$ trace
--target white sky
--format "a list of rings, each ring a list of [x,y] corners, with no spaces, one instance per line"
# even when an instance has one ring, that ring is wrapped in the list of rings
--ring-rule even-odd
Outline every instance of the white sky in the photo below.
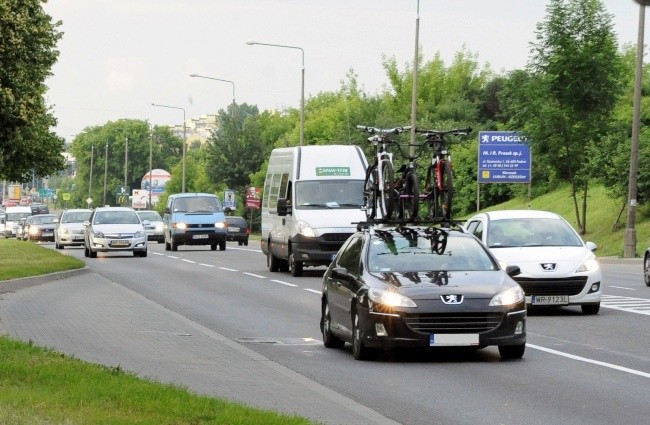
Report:
[[[306,99],[322,91],[337,91],[350,67],[356,72],[361,89],[371,94],[380,91],[387,81],[381,65],[383,55],[396,57],[401,69],[414,58],[417,0],[48,0],[43,9],[56,20],[61,20],[64,36],[59,43],[60,57],[47,84],[50,88],[46,96],[58,120],[57,133],[69,141],[85,128],[124,118],[148,120],[151,124],[182,124],[183,111],[150,106],[152,102],[184,108],[187,119],[217,112],[232,102],[233,86],[229,83],[189,77],[192,73],[234,81],[236,103],[257,104],[260,110],[300,106],[301,50],[263,46],[248,46],[247,41],[297,46],[304,50]],[[545,16],[546,0],[419,0],[419,43],[427,62],[439,51],[447,66],[463,45],[497,73],[525,67],[536,26]],[[603,0],[608,12],[614,15],[614,23],[619,42],[637,44],[639,7],[634,0]]]

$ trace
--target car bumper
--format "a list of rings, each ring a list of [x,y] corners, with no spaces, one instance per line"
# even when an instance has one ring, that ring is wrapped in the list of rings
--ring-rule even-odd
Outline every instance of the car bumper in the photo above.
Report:
[[[183,231],[174,231],[171,236],[175,245],[211,245],[217,243],[226,241],[226,235],[225,231],[204,230],[190,231],[187,230]]]
[[[541,307],[546,307],[591,304],[596,304],[600,303],[602,296],[602,277],[599,273],[594,275],[549,279],[529,277],[522,277],[518,276],[514,278],[524,290],[526,297],[526,304],[530,306]]]
[[[291,242],[291,248],[296,260],[308,265],[320,266],[321,265],[329,265],[336,254],[350,234],[334,234],[334,237],[326,236],[325,235],[317,238],[309,238],[299,235],[293,238]]]
[[[146,229],[147,239],[149,240],[153,240],[161,242],[164,240],[164,235],[163,231],[158,231],[154,229]]]
[[[430,314],[422,312],[409,314],[397,313],[383,313],[359,307],[363,326],[362,333],[362,339],[365,346],[375,348],[418,347],[457,346],[474,347],[483,347],[493,345],[519,345],[526,343],[526,311],[523,304],[518,308],[513,310],[466,311],[460,315],[439,313]],[[471,326],[477,328],[467,331],[467,323],[458,322],[469,315],[473,316]],[[486,323],[478,325],[482,320]]]
[[[89,248],[93,251],[98,252],[109,252],[130,251],[134,251],[138,252],[143,251],[147,251],[147,243],[146,238],[123,239],[97,238],[90,238],[90,244]]]
[[[72,235],[68,234],[62,235],[58,234],[58,244],[64,246],[80,246],[84,245],[84,238],[83,234],[74,234]]]

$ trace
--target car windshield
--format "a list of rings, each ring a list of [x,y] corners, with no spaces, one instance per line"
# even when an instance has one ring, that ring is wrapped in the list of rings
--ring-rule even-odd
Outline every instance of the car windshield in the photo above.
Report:
[[[32,224],[52,224],[55,217],[56,216],[42,215],[32,216]]]
[[[416,272],[439,271],[492,271],[498,269],[489,255],[476,239],[451,235],[446,238],[446,247],[439,253],[433,252],[431,239],[421,236],[414,236],[408,237],[392,232],[390,234],[381,232],[370,240],[370,246],[368,252],[368,267],[370,271],[379,272]]]
[[[91,211],[83,211],[79,212],[68,212],[64,213],[61,219],[61,223],[81,223],[84,221],[88,220],[91,214]]]
[[[138,224],[141,222],[135,212],[129,211],[100,211],[95,214],[94,220],[94,224]]]
[[[553,218],[518,218],[514,219],[493,220],[488,227],[487,243],[490,248],[495,248],[543,246],[583,246],[582,241],[573,229],[564,220]]]
[[[32,215],[30,212],[21,212],[19,213],[7,213],[6,216],[6,221],[10,221],[15,222],[19,221],[24,218],[26,218]]]
[[[197,196],[193,197],[186,197],[178,198],[174,203],[174,212],[197,213],[212,213],[221,212],[222,208],[219,200],[217,197],[209,196]]]
[[[363,204],[363,181],[359,180],[319,180],[315,181],[301,181],[296,183],[296,203],[295,208],[300,209],[317,209],[348,208],[359,209]]]
[[[154,211],[142,211],[144,212],[139,212],[137,213],[141,220],[147,220],[151,222],[158,221],[162,221],[162,219],[158,213]]]

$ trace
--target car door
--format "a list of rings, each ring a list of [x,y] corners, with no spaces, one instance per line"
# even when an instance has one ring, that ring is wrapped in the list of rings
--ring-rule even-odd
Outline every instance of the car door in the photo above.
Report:
[[[358,279],[360,272],[360,260],[363,243],[363,239],[361,235],[354,235],[344,245],[335,260],[334,268],[327,279],[328,297],[333,328],[349,334],[352,332],[351,306],[356,294],[358,287]],[[337,271],[345,269],[345,273]]]

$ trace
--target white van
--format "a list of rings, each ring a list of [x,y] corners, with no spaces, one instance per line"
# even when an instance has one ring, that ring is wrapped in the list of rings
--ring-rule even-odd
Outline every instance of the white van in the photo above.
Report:
[[[367,163],[364,153],[357,145],[311,145],[307,146],[274,149],[270,156],[264,188],[261,213],[261,249],[267,257],[267,265],[270,271],[291,271],[292,276],[302,276],[303,266],[315,266],[328,265],[346,239],[356,231],[356,223],[366,221],[363,198],[363,188]]]
[[[5,238],[14,237],[16,236],[16,231],[21,219],[26,218],[32,215],[32,210],[30,206],[13,206],[5,208],[4,218],[0,218],[0,230],[2,230]]]

